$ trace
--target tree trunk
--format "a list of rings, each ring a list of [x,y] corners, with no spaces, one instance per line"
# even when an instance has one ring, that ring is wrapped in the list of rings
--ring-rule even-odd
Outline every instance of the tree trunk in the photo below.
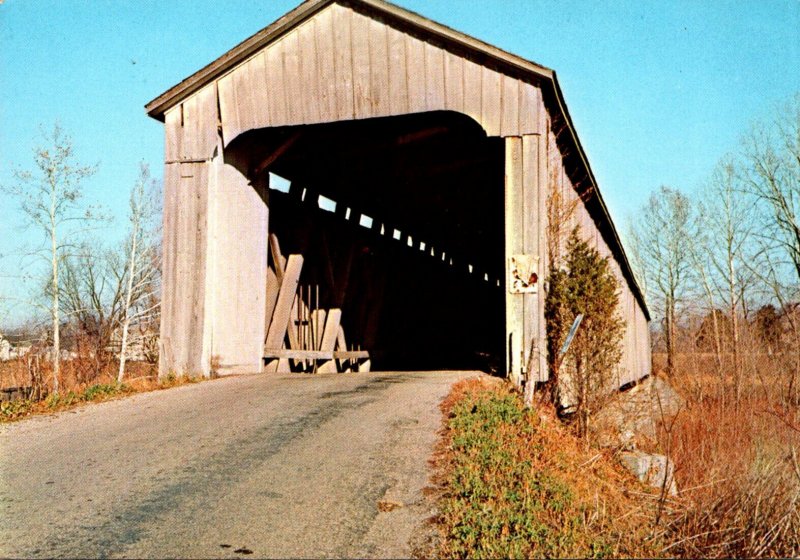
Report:
[[[671,297],[667,299],[665,316],[666,320],[666,331],[665,336],[666,340],[667,360],[667,373],[670,377],[674,374],[675,368],[674,324],[675,306],[674,301]]]
[[[57,395],[59,391],[60,359],[60,333],[59,292],[58,261],[58,250],[57,239],[55,190],[53,188],[51,202],[51,237],[52,291],[53,348],[52,356],[53,368],[53,392]]]
[[[125,303],[123,328],[119,360],[119,369],[117,378],[117,382],[121,383],[124,376],[127,348],[127,343],[130,321],[130,309],[132,297],[133,286],[133,282],[136,270],[136,259],[138,228],[138,223],[134,219],[134,227],[132,231],[131,250],[126,297]]]

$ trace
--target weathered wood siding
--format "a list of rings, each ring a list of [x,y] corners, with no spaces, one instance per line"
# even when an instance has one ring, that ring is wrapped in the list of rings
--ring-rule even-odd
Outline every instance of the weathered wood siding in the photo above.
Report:
[[[260,371],[266,320],[266,297],[268,209],[266,202],[267,184],[252,185],[232,166],[225,163],[219,155],[212,160],[209,185],[208,232],[208,255],[206,273],[206,315],[209,327],[207,331],[209,353],[221,373],[236,373]]]
[[[218,80],[223,139],[226,145],[243,132],[259,128],[317,123],[398,115],[440,110],[453,110],[473,117],[492,137],[541,133],[543,108],[540,90],[535,86],[482,66],[338,4],[332,4],[282,37]]]
[[[211,84],[166,114],[166,158],[164,182],[163,261],[161,342],[160,374],[178,373],[209,376],[213,365],[222,373],[260,370],[265,324],[265,282],[267,266],[267,223],[266,186],[254,187],[235,169],[223,161],[221,141],[217,129],[216,87]]]
[[[576,203],[575,209],[564,229],[564,235],[561,240],[561,251],[563,255],[566,238],[576,225],[580,226],[582,236],[604,257],[609,257],[610,267],[618,281],[620,289],[619,310],[626,324],[626,328],[623,340],[623,356],[620,364],[618,385],[621,386],[650,374],[651,370],[650,339],[648,322],[644,311],[633,293],[616,257],[609,248],[608,242],[604,238],[594,216],[590,212],[585,202],[580,200],[576,189],[569,178],[564,165],[563,156],[558,149],[553,132],[549,130],[546,136],[547,152],[548,180],[560,190],[565,204]]]
[[[206,331],[205,318],[205,276],[207,241],[206,217],[208,205],[208,165],[204,163],[176,163],[166,165],[164,185],[162,299],[160,350],[160,374],[185,373],[192,375],[201,375],[207,372],[208,357],[203,338]]]

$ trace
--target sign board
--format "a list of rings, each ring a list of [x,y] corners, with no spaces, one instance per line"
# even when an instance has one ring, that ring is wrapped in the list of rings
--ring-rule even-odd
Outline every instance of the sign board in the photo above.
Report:
[[[538,269],[539,257],[531,255],[517,255],[509,257],[509,292],[515,294],[536,293],[538,289]]]

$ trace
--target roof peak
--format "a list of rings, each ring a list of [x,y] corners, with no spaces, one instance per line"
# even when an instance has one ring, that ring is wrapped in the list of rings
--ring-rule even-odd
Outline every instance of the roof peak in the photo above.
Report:
[[[531,78],[553,80],[556,74],[553,70],[508,52],[384,0],[306,0],[298,6],[234,47],[216,59],[149,102],[145,106],[148,115],[162,122],[166,111],[247,60],[264,48],[332,4],[338,4],[371,15],[378,15],[405,31],[415,32],[430,40],[435,40],[447,49],[470,53],[484,63],[490,63],[517,74],[526,74]]]

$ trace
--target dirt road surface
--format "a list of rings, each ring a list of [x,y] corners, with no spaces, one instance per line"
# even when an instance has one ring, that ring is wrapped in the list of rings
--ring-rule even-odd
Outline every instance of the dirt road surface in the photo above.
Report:
[[[146,394],[0,426],[0,557],[239,557],[408,557],[411,553],[409,539],[433,512],[421,492],[428,483],[430,458],[441,422],[438,404],[455,381],[479,374],[467,372],[400,373],[323,375],[240,376]],[[404,505],[391,511],[378,511],[382,499]]]

